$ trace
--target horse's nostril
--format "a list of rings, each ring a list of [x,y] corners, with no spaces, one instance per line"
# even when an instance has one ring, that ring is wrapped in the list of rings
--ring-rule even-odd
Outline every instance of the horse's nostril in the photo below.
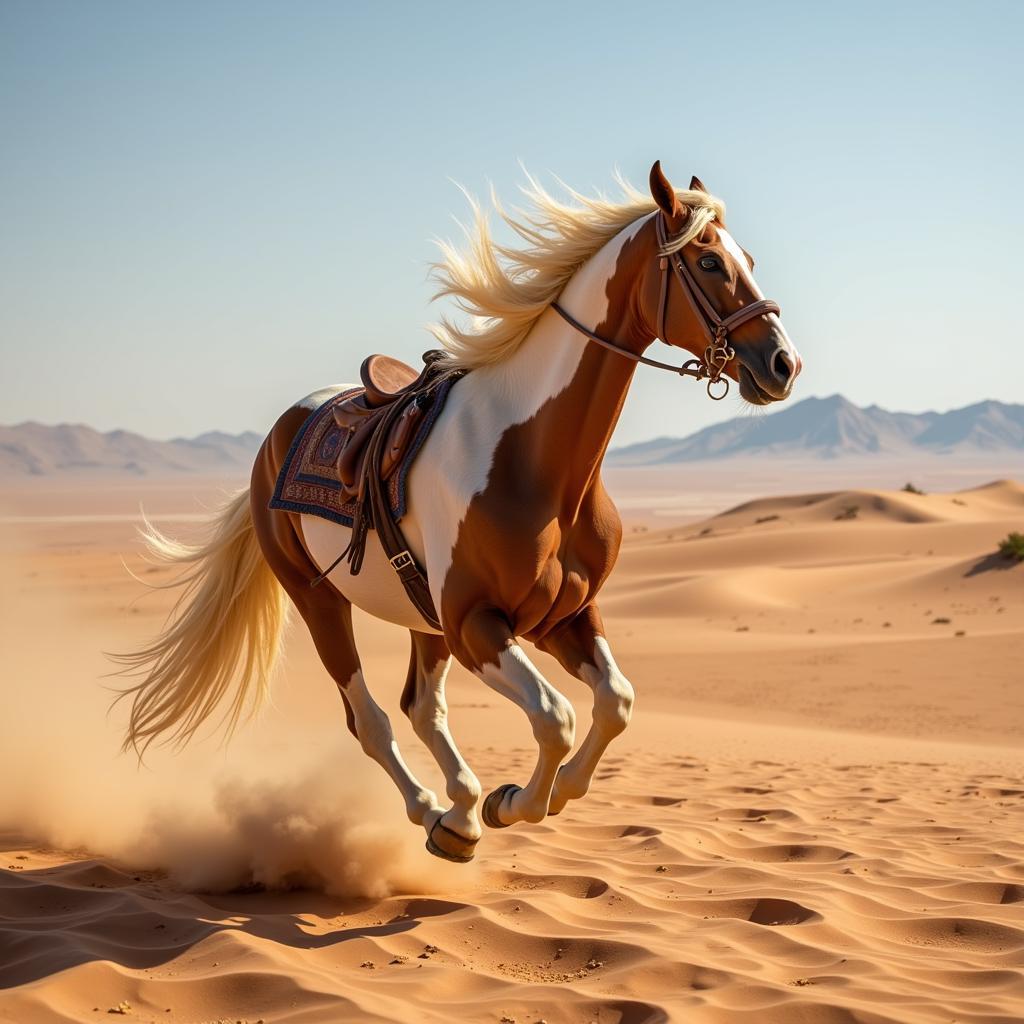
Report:
[[[786,352],[780,348],[776,352],[772,360],[771,368],[774,375],[779,381],[785,383],[793,376],[794,369],[792,361]]]

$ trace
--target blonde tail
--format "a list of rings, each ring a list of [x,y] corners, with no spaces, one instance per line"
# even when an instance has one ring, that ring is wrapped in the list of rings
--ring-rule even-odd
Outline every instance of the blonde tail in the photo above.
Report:
[[[249,704],[253,713],[266,696],[288,614],[285,593],[262,555],[254,531],[247,489],[232,499],[211,518],[208,541],[193,547],[168,538],[147,521],[140,532],[149,551],[161,561],[184,566],[179,575],[160,589],[183,588],[163,632],[149,645],[135,652],[112,656],[122,667],[118,674],[145,676],[140,683],[122,690],[115,702],[130,696],[131,712],[123,749],[133,748],[141,754],[161,735],[181,746],[187,743],[227,695],[231,698],[224,717],[230,735]]]

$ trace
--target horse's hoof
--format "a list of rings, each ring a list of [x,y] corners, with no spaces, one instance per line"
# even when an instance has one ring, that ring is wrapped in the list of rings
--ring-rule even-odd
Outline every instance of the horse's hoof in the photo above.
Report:
[[[426,849],[433,855],[443,859],[458,863],[467,863],[474,859],[475,846],[479,840],[466,838],[443,824],[440,816],[429,831],[426,841]]]
[[[484,801],[481,814],[482,819],[487,826],[495,829],[508,827],[508,825],[500,820],[497,812],[507,794],[513,794],[522,788],[514,784],[504,784],[490,793]]]

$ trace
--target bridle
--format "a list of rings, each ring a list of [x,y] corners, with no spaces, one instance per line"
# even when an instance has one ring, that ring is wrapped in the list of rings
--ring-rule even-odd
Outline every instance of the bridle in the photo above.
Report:
[[[735,311],[724,318],[718,313],[683,260],[681,250],[666,254],[673,240],[668,237],[664,215],[657,214],[656,225],[659,250],[660,292],[657,336],[664,344],[670,344],[666,337],[666,319],[669,296],[669,269],[671,269],[706,336],[707,343],[702,359],[694,358],[679,366],[652,359],[635,353],[601,337],[577,321],[557,301],[551,304],[553,309],[571,326],[590,340],[633,361],[700,380],[707,379],[707,394],[715,401],[725,398],[729,390],[729,379],[723,376],[724,367],[735,357],[735,351],[728,343],[729,332],[751,320],[769,313],[781,314],[780,306],[771,299],[760,299]],[[712,387],[724,382],[724,389],[717,395]]]

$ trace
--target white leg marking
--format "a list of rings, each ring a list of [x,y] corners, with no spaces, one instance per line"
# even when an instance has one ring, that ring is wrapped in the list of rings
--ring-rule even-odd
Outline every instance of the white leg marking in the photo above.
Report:
[[[434,793],[422,786],[405,763],[395,740],[391,724],[386,714],[373,699],[366,686],[361,670],[357,670],[343,688],[354,715],[356,731],[363,750],[384,768],[398,787],[405,802],[407,815],[412,822],[429,829],[442,811]]]
[[[509,824],[519,821],[539,822],[547,815],[553,784],[561,762],[572,748],[575,731],[575,714],[572,705],[535,668],[519,645],[511,644],[500,652],[497,665],[487,663],[477,675],[494,690],[516,703],[528,715],[539,750],[538,759],[529,783],[502,804],[501,821]]]
[[[445,825],[469,839],[480,838],[481,830],[477,807],[481,794],[481,787],[477,778],[462,757],[451,735],[448,724],[448,711],[445,694],[445,682],[451,662],[450,658],[427,672],[420,668],[421,676],[417,683],[416,695],[409,711],[410,720],[417,735],[432,754],[445,777],[447,797],[452,801],[452,807],[444,813]]]
[[[612,740],[624,731],[630,721],[634,699],[634,689],[618,668],[606,640],[599,636],[594,640],[594,665],[584,664],[581,668],[579,677],[591,687],[594,697],[592,726],[578,751],[558,772],[550,807],[552,814],[560,811],[570,799],[576,799],[586,795],[601,758]]]

